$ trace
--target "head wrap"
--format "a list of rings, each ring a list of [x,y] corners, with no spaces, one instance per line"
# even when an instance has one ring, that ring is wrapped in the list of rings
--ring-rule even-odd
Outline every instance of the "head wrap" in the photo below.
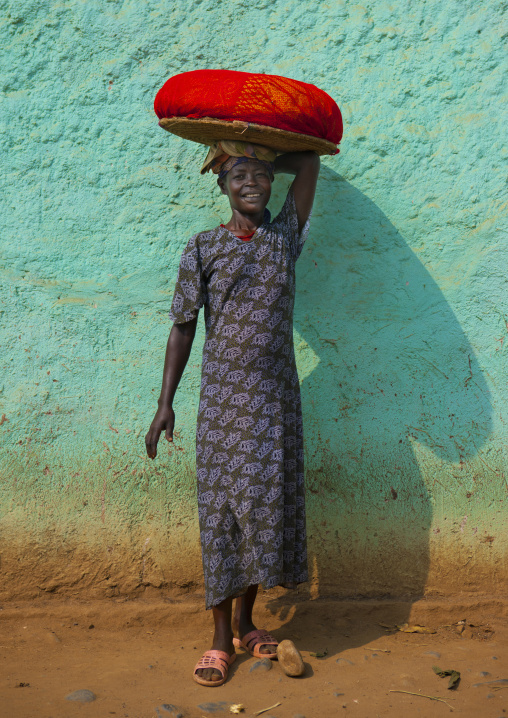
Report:
[[[204,174],[210,170],[215,174],[219,174],[219,179],[223,178],[233,167],[244,162],[256,160],[262,163],[270,173],[273,178],[274,170],[274,163],[278,153],[270,148],[255,144],[234,140],[224,140],[211,145],[200,174]]]

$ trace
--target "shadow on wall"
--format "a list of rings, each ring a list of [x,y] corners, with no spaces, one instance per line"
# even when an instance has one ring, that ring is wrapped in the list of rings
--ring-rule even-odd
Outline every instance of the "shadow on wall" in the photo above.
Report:
[[[371,200],[333,171],[323,167],[313,215],[311,236],[299,261],[295,318],[295,342],[300,365],[306,446],[306,468],[310,572],[312,577],[311,596],[370,597],[405,597],[413,600],[424,594],[429,565],[429,540],[434,500],[445,501],[464,489],[459,482],[450,486],[450,473],[439,469],[447,464],[460,464],[476,454],[491,430],[489,393],[469,342],[438,286],[393,225]],[[405,621],[409,609],[402,609],[396,620]],[[291,593],[279,600],[287,608]],[[276,599],[271,606],[275,613],[281,607]]]

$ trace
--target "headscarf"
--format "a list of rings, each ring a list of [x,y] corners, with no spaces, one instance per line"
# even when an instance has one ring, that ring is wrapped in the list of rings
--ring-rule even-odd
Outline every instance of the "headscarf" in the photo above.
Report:
[[[259,161],[270,173],[273,179],[275,159],[279,153],[272,149],[261,145],[234,140],[222,140],[222,141],[212,144],[210,148],[200,173],[203,174],[210,170],[221,179],[235,166],[244,162],[255,160]]]

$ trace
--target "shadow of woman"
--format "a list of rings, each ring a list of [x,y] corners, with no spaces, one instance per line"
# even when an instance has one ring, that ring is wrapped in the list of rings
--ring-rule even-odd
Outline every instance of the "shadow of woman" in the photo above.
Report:
[[[295,338],[303,400],[306,462],[307,520],[311,598],[404,598],[391,606],[391,622],[407,622],[412,602],[425,594],[430,561],[429,544],[434,501],[444,502],[462,489],[448,466],[460,465],[476,454],[491,430],[490,394],[471,346],[440,288],[397,230],[372,200],[327,167],[322,170],[311,226],[311,233],[298,264]],[[268,603],[269,609],[283,619],[291,614],[284,627],[284,635],[303,634],[309,607],[288,593]],[[339,608],[326,612],[325,625],[335,617],[342,626]],[[283,191],[279,188],[273,195],[281,203]],[[375,626],[372,636],[383,632]]]

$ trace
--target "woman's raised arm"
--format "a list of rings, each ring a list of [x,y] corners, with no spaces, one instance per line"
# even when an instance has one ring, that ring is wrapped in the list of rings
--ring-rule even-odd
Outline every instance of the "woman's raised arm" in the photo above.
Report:
[[[320,158],[315,152],[311,151],[286,153],[277,157],[275,161],[275,173],[284,173],[296,175],[292,185],[298,219],[299,230],[302,230],[310,214],[314,199],[320,167]]]

